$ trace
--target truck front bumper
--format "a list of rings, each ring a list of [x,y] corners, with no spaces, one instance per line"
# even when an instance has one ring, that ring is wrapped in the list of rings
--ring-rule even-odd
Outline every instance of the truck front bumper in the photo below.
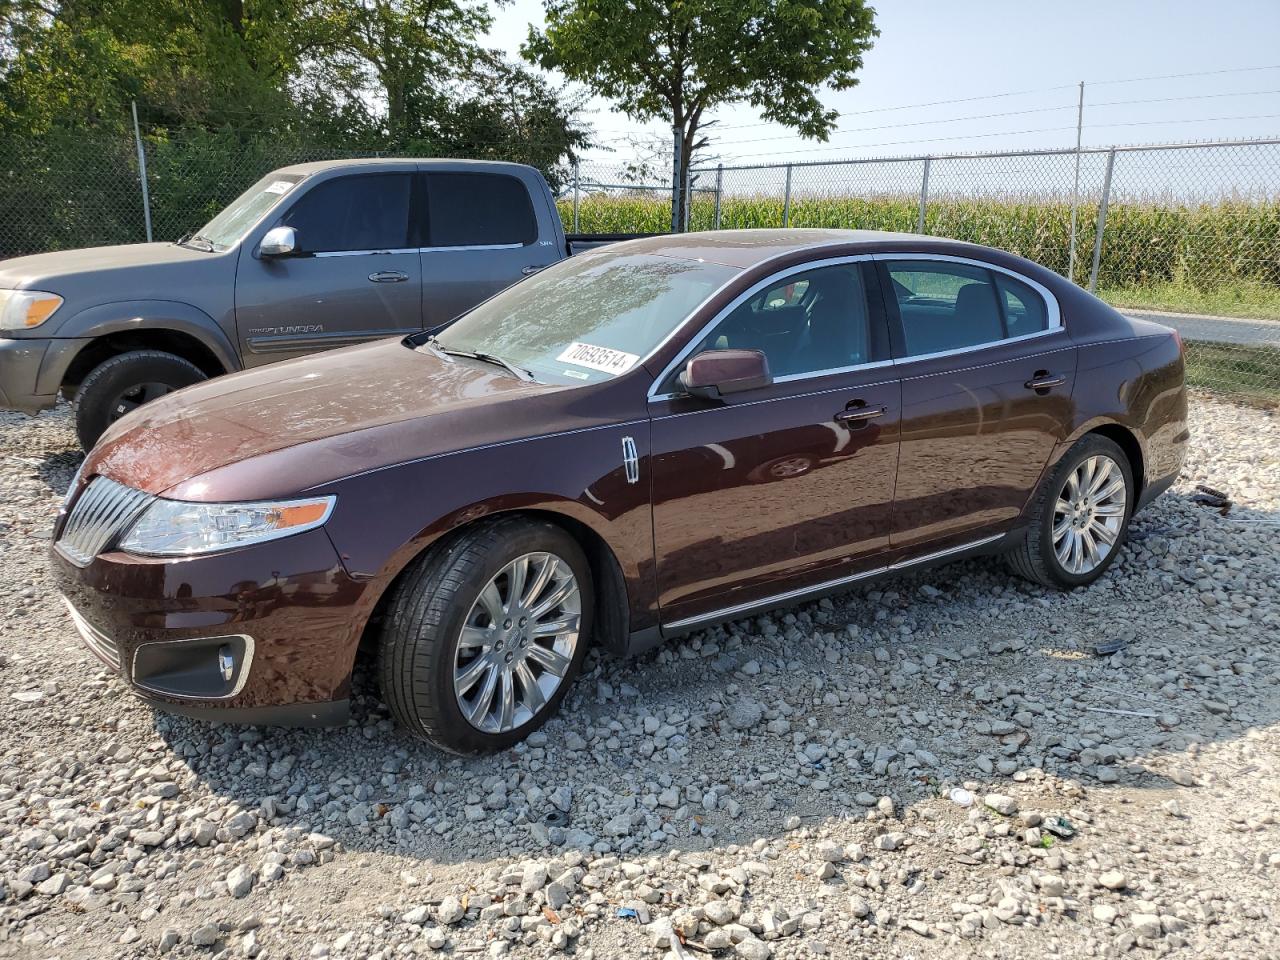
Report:
[[[0,339],[0,408],[17,410],[31,414],[53,406],[57,398],[57,390],[46,396],[37,392],[41,369],[51,340],[42,338],[24,338],[20,339]]]

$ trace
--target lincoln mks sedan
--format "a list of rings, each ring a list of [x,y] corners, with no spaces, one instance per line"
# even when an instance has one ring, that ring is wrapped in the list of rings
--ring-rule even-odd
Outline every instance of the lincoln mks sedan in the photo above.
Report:
[[[357,653],[375,657],[382,693],[396,719],[414,735],[461,754],[505,748],[524,738],[559,707],[592,645],[629,656],[696,629],[960,557],[1003,554],[1012,572],[1046,588],[1085,589],[1117,559],[1132,515],[1174,482],[1189,438],[1181,340],[1168,328],[1125,317],[1049,270],[999,250],[929,237],[855,231],[775,230],[692,234],[637,240],[581,254],[527,278],[442,327],[224,377],[167,395],[115,422],[85,459],[54,528],[53,560],[72,621],[89,647],[138,695],[164,709],[222,721],[320,725],[345,719]]]

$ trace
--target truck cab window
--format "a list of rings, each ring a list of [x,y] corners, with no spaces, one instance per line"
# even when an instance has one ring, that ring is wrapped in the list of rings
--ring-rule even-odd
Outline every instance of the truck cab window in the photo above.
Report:
[[[440,172],[426,174],[428,247],[527,245],[537,240],[537,223],[527,187],[518,179],[508,175]]]
[[[402,249],[408,246],[408,232],[411,176],[407,173],[346,176],[319,183],[300,198],[281,220],[281,225],[293,227],[297,230],[300,249],[307,253],[344,252]]]

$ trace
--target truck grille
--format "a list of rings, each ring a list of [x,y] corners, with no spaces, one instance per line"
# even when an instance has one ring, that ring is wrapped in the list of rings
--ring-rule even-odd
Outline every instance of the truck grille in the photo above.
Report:
[[[114,641],[87,621],[68,599],[64,595],[63,600],[74,623],[83,640],[93,653],[114,669],[118,670],[120,665],[118,649]]]
[[[94,478],[76,502],[57,543],[57,548],[69,560],[78,566],[86,566],[127,529],[153,499],[151,495],[120,484],[105,477],[99,476]]]

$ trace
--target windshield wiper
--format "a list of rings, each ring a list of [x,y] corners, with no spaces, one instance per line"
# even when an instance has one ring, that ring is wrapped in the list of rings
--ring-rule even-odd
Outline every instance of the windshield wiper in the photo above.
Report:
[[[529,370],[513,364],[500,356],[481,351],[467,351],[446,347],[433,336],[427,339],[422,345],[428,347],[441,354],[469,358],[499,366],[503,368],[524,382],[539,382]]]
[[[213,241],[203,235],[195,234],[192,234],[183,236],[178,242],[179,245],[187,246],[207,252],[215,252],[215,247]]]

